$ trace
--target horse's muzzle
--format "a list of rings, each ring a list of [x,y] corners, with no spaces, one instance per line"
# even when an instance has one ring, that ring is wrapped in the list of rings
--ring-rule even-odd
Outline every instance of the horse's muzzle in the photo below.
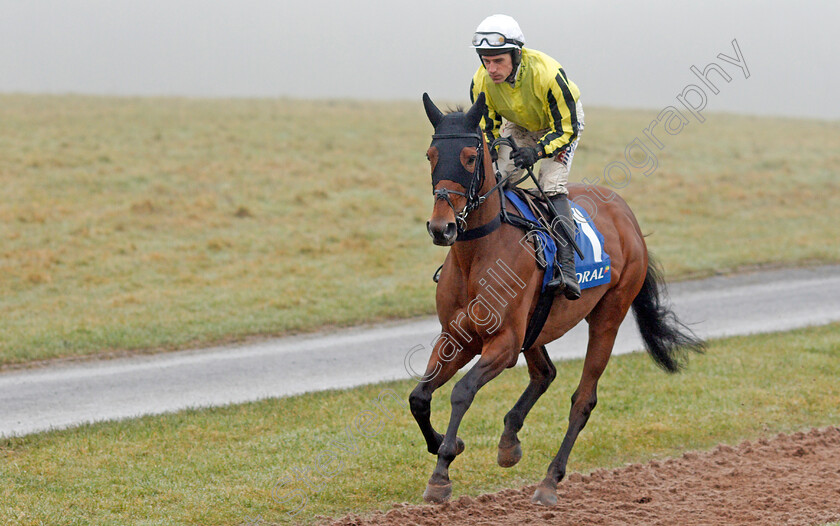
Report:
[[[442,223],[437,222],[433,225],[431,221],[427,221],[427,230],[432,238],[435,245],[444,246],[450,246],[454,244],[457,236],[457,228],[456,223],[452,222]]]

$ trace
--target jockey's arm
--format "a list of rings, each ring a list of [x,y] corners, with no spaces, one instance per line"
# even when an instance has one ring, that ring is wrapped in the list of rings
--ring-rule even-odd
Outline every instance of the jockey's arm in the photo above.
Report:
[[[548,132],[537,142],[537,149],[542,157],[551,157],[573,142],[578,135],[578,126],[576,110],[576,100],[565,76],[565,72],[560,68],[554,78],[550,80],[545,91],[546,95],[543,106],[551,124]]]

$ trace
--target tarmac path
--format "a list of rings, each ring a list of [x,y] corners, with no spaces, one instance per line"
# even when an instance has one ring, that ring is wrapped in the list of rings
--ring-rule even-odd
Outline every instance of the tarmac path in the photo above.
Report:
[[[421,373],[430,354],[430,343],[441,329],[435,317],[414,320],[269,340],[247,345],[176,352],[145,356],[52,365],[40,368],[0,373],[0,436],[21,435],[88,422],[126,418],[175,411],[186,408],[216,406],[411,377],[408,368]],[[840,320],[840,265],[764,271],[671,284],[669,293],[676,313],[702,337],[713,338],[741,334],[781,331]],[[553,360],[583,357],[586,347],[587,327],[583,323],[547,347]],[[643,349],[633,317],[628,316],[620,331],[614,353],[625,353]]]

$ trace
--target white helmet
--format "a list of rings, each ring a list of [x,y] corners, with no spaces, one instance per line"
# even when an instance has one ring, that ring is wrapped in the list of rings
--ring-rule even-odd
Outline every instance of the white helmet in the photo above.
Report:
[[[472,47],[476,49],[479,55],[488,54],[488,51],[496,51],[517,49],[521,50],[525,42],[524,36],[517,22],[510,16],[499,14],[495,14],[484,19],[477,28],[473,37],[472,43]]]

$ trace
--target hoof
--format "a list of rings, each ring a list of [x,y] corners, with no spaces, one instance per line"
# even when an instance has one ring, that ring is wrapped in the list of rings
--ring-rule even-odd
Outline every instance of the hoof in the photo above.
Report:
[[[555,506],[557,502],[556,490],[547,487],[541,484],[537,488],[531,500],[535,504],[551,507]]]
[[[436,485],[429,483],[423,494],[424,501],[438,504],[446,502],[450,499],[452,491],[451,487],[451,483],[444,485]]]
[[[505,448],[500,446],[498,450],[497,461],[500,467],[507,468],[516,465],[521,459],[523,454],[522,452],[521,445],[518,443],[511,447]]]

